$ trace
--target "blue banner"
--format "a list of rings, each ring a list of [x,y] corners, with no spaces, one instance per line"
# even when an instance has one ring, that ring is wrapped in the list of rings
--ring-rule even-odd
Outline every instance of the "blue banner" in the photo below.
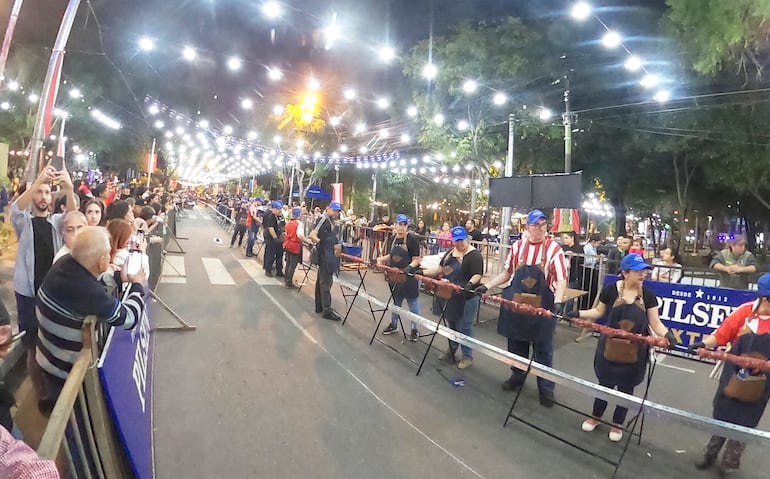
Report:
[[[685,353],[690,344],[701,341],[703,336],[713,333],[730,314],[742,304],[756,299],[756,292],[692,285],[651,281],[645,280],[643,285],[654,292],[658,298],[660,320],[672,331],[680,342],[677,352]],[[606,275],[604,285],[611,284],[619,280],[620,276]]]
[[[150,312],[150,302],[146,301],[147,307],[141,321],[131,330],[125,330],[119,327],[112,328],[98,365],[103,390],[117,430],[136,478],[141,479],[152,479],[154,475],[152,420],[152,352]]]

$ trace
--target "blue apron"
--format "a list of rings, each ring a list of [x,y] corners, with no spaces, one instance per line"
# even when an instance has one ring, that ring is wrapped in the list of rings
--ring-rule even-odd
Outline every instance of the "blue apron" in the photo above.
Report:
[[[721,420],[748,427],[757,427],[770,398],[770,381],[764,380],[764,392],[758,400],[753,402],[747,402],[725,395],[725,390],[734,375],[738,375],[741,368],[731,363],[725,362],[718,387],[713,402],[714,409],[713,414],[714,419]],[[746,327],[742,333],[732,345],[731,353],[737,355],[747,355],[752,354],[766,358],[770,358],[770,334],[756,335]]]
[[[390,266],[402,270],[410,264],[412,259],[405,245],[407,238],[401,239],[395,238],[390,251]],[[406,276],[405,282],[401,283],[393,283],[393,294],[394,298],[398,298],[413,299],[419,297],[419,286],[417,280],[413,277]]]
[[[503,299],[512,300],[522,294],[528,295],[529,298],[539,297],[540,307],[552,311],[554,307],[554,294],[547,283],[544,269],[546,246],[545,240],[541,248],[541,260],[539,265],[521,265],[514,271],[513,278],[510,285],[504,289],[501,295]],[[501,305],[497,328],[498,333],[510,339],[531,342],[537,342],[555,334],[556,319],[513,312],[509,309]]]
[[[594,359],[594,370],[598,380],[601,384],[615,385],[631,389],[643,382],[649,356],[649,346],[618,338],[609,338],[602,334],[598,341]],[[618,298],[610,311],[607,321],[607,326],[645,336],[649,336],[649,323],[641,292],[633,303],[626,303],[623,299],[622,288],[618,294]],[[617,356],[625,354],[626,358],[618,360]]]

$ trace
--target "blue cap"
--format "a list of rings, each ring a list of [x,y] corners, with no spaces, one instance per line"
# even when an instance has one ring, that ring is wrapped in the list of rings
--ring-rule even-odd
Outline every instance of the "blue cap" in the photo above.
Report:
[[[334,211],[341,211],[342,209],[342,208],[339,202],[331,202],[329,205],[330,208]]]
[[[770,273],[762,275],[757,282],[757,297],[770,297]]]
[[[547,216],[540,210],[536,209],[530,211],[527,216],[527,224],[529,225],[533,225],[537,223],[540,219],[547,219]]]
[[[296,207],[292,209],[291,213],[293,217],[299,217],[301,214],[301,209],[297,207]]]
[[[398,214],[396,218],[396,223],[409,223],[409,219],[407,215],[405,214]]]
[[[276,200],[272,202],[272,208],[274,208],[279,209],[283,207],[283,204],[281,200]]]
[[[452,228],[451,232],[452,236],[452,241],[466,240],[467,238],[467,232],[465,228],[461,226],[457,226],[453,228]]]
[[[257,197],[256,200],[257,202],[264,203],[264,199],[261,197]]]
[[[620,267],[620,271],[639,271],[647,269],[653,269],[651,265],[647,264],[644,260],[642,256],[636,253],[631,253],[624,257],[621,262]]]

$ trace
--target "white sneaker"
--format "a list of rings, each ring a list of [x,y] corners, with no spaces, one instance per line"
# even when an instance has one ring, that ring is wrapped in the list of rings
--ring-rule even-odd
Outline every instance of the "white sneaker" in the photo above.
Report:
[[[600,423],[596,420],[592,418],[589,418],[582,423],[581,427],[584,432],[592,432],[597,428]]]
[[[610,431],[608,436],[611,442],[618,442],[622,439],[623,435],[623,433],[621,429],[617,429],[613,426]]]

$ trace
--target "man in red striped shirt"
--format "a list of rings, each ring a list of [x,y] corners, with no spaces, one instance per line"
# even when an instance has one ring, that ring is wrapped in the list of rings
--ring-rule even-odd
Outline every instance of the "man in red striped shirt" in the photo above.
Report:
[[[559,244],[547,236],[547,217],[541,210],[531,210],[527,217],[527,232],[530,236],[514,243],[506,260],[504,271],[476,290],[482,293],[488,289],[500,285],[504,285],[503,298],[554,311],[561,305],[567,285],[569,264]],[[497,331],[508,339],[508,351],[523,357],[529,357],[531,344],[535,361],[549,367],[553,365],[553,339],[555,331],[556,319],[516,313],[505,307],[501,307]],[[554,382],[537,377],[540,402],[544,407],[552,407],[554,402]],[[515,391],[522,387],[526,378],[525,371],[512,367],[512,376],[501,385],[505,391]]]

